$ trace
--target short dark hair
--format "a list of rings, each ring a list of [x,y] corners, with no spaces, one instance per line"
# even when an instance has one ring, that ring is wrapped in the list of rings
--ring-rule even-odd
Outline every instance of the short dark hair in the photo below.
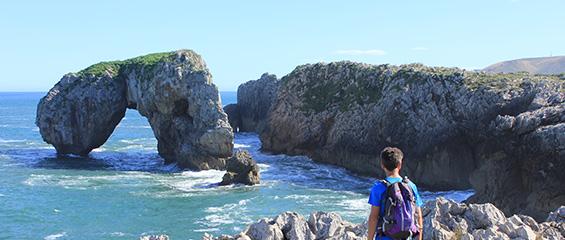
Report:
[[[402,151],[398,148],[394,147],[387,147],[382,150],[381,155],[381,162],[385,169],[389,170],[387,171],[392,171],[400,166],[401,162],[402,164],[403,155]]]

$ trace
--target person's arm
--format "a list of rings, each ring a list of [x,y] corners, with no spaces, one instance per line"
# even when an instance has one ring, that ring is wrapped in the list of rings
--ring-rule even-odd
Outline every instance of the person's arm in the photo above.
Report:
[[[372,206],[368,220],[368,235],[367,240],[374,240],[376,232],[377,224],[379,217],[380,207],[376,206]]]
[[[423,238],[423,219],[422,214],[421,207],[417,207],[418,220],[419,234],[419,240],[422,240]]]

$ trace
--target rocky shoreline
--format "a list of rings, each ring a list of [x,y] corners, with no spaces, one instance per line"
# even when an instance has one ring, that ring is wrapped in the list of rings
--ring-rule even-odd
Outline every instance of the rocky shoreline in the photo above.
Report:
[[[346,62],[308,64],[300,66],[279,80],[257,80],[241,85],[238,91],[238,99],[255,100],[238,102],[229,115],[237,114],[232,126],[247,131],[256,131],[260,136],[264,151],[294,155],[307,155],[315,161],[341,166],[359,174],[377,177],[382,175],[376,156],[383,147],[393,145],[404,150],[406,158],[403,175],[407,175],[421,186],[431,190],[474,189],[476,193],[469,201],[477,203],[493,203],[507,214],[522,213],[540,220],[565,201],[565,189],[561,185],[565,180],[565,116],[565,81],[556,76],[521,74],[492,74],[465,71],[456,68],[429,67],[418,64],[397,66],[387,65],[375,65]],[[261,127],[245,128],[246,119],[253,119],[252,125]],[[277,93],[269,100],[262,92]]]
[[[562,206],[553,212],[551,212],[544,222],[539,223],[529,216],[521,215],[513,215],[507,218],[504,213],[491,204],[469,204],[459,203],[441,198],[426,202],[422,212],[424,219],[424,240],[443,240],[460,239],[467,240],[498,239],[502,240],[511,239],[538,240],[562,240],[565,236],[565,206]],[[354,224],[344,220],[338,213],[312,212],[307,219],[300,214],[293,212],[285,212],[273,218],[263,218],[248,226],[240,233],[233,235],[222,235],[215,237],[208,233],[203,234],[202,240],[307,240],[324,239],[347,240],[363,240],[367,238],[367,223]],[[163,235],[157,236],[147,236],[140,239],[169,239]]]

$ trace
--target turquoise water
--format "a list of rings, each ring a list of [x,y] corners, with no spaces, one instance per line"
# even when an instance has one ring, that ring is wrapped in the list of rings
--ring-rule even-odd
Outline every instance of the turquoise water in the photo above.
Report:
[[[354,176],[341,168],[315,163],[305,157],[292,157],[284,155],[271,155],[259,152],[260,142],[255,134],[237,134],[235,139],[236,147],[248,149],[261,166],[262,183],[257,186],[233,186],[221,187],[214,185],[221,180],[223,172],[214,170],[197,172],[182,171],[174,165],[165,165],[157,154],[156,142],[146,120],[133,110],[129,110],[107,143],[90,154],[89,158],[57,158],[54,149],[43,141],[34,123],[36,106],[43,93],[0,93],[0,239],[135,239],[141,235],[162,233],[170,235],[174,239],[199,239],[205,231],[214,234],[239,232],[248,224],[262,217],[270,217],[285,211],[297,211],[304,214],[317,210],[338,212],[351,222],[361,222],[366,218],[369,207],[366,203],[369,189],[375,179]],[[472,191],[431,193],[423,191],[424,200],[442,196],[458,200],[466,199]],[[222,92],[222,103],[228,104],[236,101],[235,92]]]

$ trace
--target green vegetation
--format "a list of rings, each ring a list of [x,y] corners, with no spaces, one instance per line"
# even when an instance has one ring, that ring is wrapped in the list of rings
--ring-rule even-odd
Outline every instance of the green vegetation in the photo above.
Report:
[[[526,72],[510,73],[495,73],[497,74],[478,72],[465,72],[465,76],[463,84],[468,88],[473,91],[474,91],[480,88],[485,88],[497,91],[503,91],[519,89],[522,84],[525,80],[529,81],[533,83],[537,83],[545,80],[550,82],[557,83],[562,82],[558,76],[552,75],[533,75]]]
[[[149,73],[153,71],[155,66],[162,62],[171,62],[175,59],[176,53],[174,52],[165,52],[163,53],[155,53],[137,57],[121,61],[115,61],[101,62],[90,66],[85,69],[78,72],[78,75],[82,77],[89,76],[99,76],[108,72],[112,77],[116,77],[120,78],[119,76],[124,73],[125,69],[129,71],[134,70],[140,73]]]
[[[302,100],[301,110],[307,113],[317,113],[331,109],[337,109],[343,112],[349,110],[352,106],[378,103],[386,91],[393,92],[401,92],[420,84],[449,84],[457,90],[474,91],[481,89],[499,92],[521,89],[526,81],[536,83],[544,81],[549,84],[557,87],[558,91],[563,91],[564,86],[563,75],[557,76],[553,75],[533,75],[526,73],[500,74],[492,74],[479,72],[465,71],[457,68],[429,67],[419,64],[412,64],[399,66],[383,65],[373,65],[349,62],[335,62],[327,64],[320,63],[300,66],[282,79],[281,87],[296,93]]]
[[[381,98],[384,85],[383,79],[388,79],[383,74],[384,66],[360,65],[352,63],[346,62],[344,63],[333,63],[325,66],[321,65],[317,65],[317,71],[311,71],[307,70],[303,72],[299,70],[293,73],[297,75],[306,74],[306,78],[313,80],[306,81],[294,88],[298,90],[304,90],[302,110],[307,112],[311,110],[317,113],[333,107],[337,107],[342,111],[346,111],[354,104],[363,105],[369,103],[376,102]],[[346,64],[350,71],[343,72],[341,64]],[[285,83],[283,78],[283,84]]]

